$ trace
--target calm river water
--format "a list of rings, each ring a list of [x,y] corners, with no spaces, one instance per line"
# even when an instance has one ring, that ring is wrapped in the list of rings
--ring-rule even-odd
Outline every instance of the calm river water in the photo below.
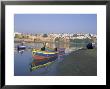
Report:
[[[16,52],[18,51],[16,49],[17,45],[20,45],[20,43],[15,43],[14,59],[14,75],[17,76],[55,76],[57,73],[59,62],[62,62],[64,59],[66,55],[68,55],[73,51],[77,50],[86,46],[86,44],[70,43],[48,43],[47,47],[53,48],[56,47],[61,48],[65,48],[65,53],[63,55],[59,55],[58,57],[51,65],[41,68],[38,69],[33,71],[30,71],[30,65],[32,61],[32,57],[31,48],[41,48],[43,46],[42,43],[27,43],[25,44],[27,48],[24,52],[23,50],[23,53]]]

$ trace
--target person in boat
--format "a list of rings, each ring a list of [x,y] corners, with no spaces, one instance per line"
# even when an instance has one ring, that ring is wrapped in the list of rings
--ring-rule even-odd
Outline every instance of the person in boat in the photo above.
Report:
[[[45,51],[45,46],[41,48],[41,51]]]
[[[93,49],[93,47],[92,43],[88,43],[86,47],[88,48],[86,49]]]
[[[42,46],[41,51],[45,51],[46,43],[47,42],[43,43],[43,48]]]
[[[43,48],[42,46],[41,51],[45,51],[46,47],[46,44],[48,43],[43,43]],[[57,51],[57,47],[56,48],[55,46],[54,51]]]
[[[55,50],[53,51],[57,51],[57,47],[53,49]]]

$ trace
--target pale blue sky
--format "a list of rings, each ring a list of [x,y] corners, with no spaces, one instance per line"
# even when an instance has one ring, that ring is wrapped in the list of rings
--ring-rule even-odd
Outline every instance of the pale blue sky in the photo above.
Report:
[[[97,32],[97,15],[95,14],[15,14],[14,19],[14,24],[15,32],[28,33],[35,33],[33,34],[38,33],[91,33],[96,34]]]

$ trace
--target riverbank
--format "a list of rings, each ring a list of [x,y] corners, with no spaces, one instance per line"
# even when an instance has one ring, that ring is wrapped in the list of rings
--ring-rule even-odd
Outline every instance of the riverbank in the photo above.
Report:
[[[59,63],[58,68],[57,76],[97,76],[97,50],[96,48],[94,49],[81,49],[77,51],[71,53],[70,55],[66,56],[65,57],[63,61]]]

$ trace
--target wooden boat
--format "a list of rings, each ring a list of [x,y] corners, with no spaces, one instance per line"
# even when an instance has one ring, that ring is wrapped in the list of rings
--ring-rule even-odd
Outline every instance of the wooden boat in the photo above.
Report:
[[[45,51],[52,52],[65,52],[65,48],[57,48],[59,49],[55,48],[54,49],[50,48],[45,48]]]
[[[47,57],[36,55],[34,55],[33,58],[34,59],[38,61],[48,60],[47,59],[49,58]]]
[[[42,51],[38,49],[37,50],[35,49],[32,50],[32,55],[35,55],[36,53],[39,54],[51,54],[49,55],[54,54],[58,54],[58,52],[54,51],[53,52],[49,51],[45,50],[47,51]]]
[[[52,56],[54,55],[48,55],[48,56],[45,54],[44,53],[42,57],[39,53],[39,55],[34,55],[33,58],[33,62],[31,64],[31,69],[30,67],[31,71],[36,69],[41,68],[47,66],[53,62],[59,57],[56,55]]]
[[[37,69],[47,66],[55,61],[58,57],[58,53],[60,52],[61,52],[61,53],[65,51],[65,49],[60,49],[57,51],[55,51],[51,49],[47,50],[47,49],[44,51],[39,50],[41,49],[33,49],[32,51],[33,57],[32,55],[33,61],[31,65],[31,69],[30,67],[31,71]],[[58,51],[59,51],[59,52],[58,52]]]
[[[58,55],[55,55],[51,54],[53,55],[47,54],[49,55],[41,54],[36,54],[38,55],[34,55],[33,58],[34,59],[38,61],[50,60],[58,58]]]
[[[32,56],[33,59],[37,61],[35,62],[41,62],[42,60],[43,63],[53,61],[57,59],[58,58],[58,54],[56,53],[44,52],[36,52],[35,55]]]
[[[45,64],[49,62],[52,62],[56,60],[57,59],[45,59],[47,60],[43,59],[45,60],[34,60],[34,62],[32,62],[32,67],[35,66],[37,66]]]
[[[17,50],[22,50],[26,49],[26,46],[22,45],[18,45],[20,46],[17,46]]]

